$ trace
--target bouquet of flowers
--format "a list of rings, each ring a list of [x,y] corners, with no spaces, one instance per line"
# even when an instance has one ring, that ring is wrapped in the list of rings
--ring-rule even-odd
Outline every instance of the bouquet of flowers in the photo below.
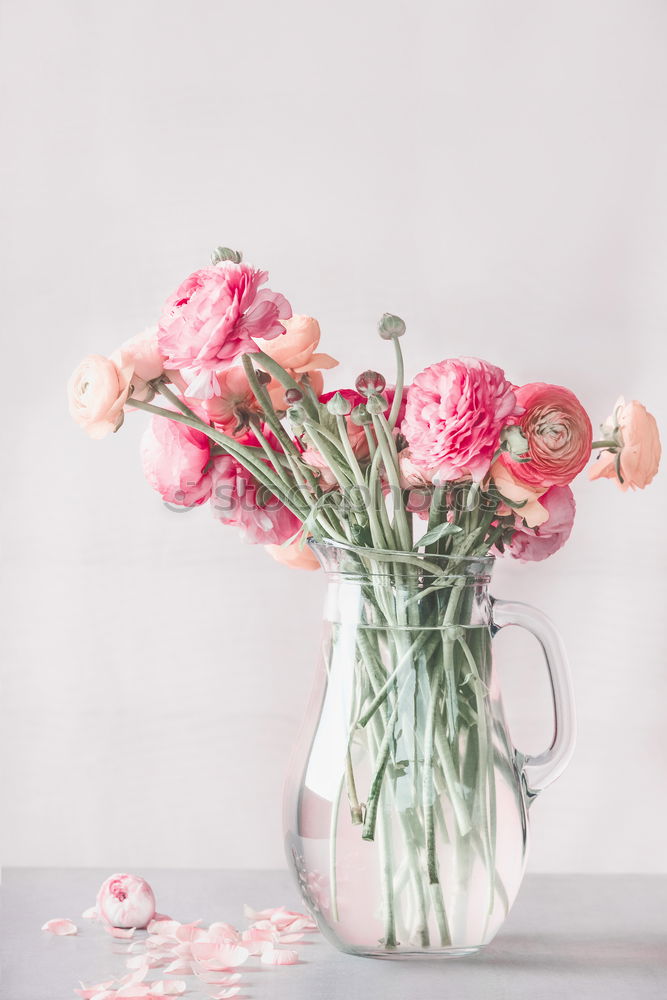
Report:
[[[315,570],[319,560],[355,584],[363,605],[350,649],[352,682],[345,697],[344,743],[338,756],[339,780],[330,795],[329,858],[295,835],[292,854],[305,885],[327,870],[327,902],[306,896],[334,937],[353,948],[354,934],[339,934],[338,845],[356,831],[358,841],[378,845],[374,868],[380,898],[381,947],[463,947],[488,940],[514,894],[498,860],[497,813],[500,783],[513,789],[517,772],[502,718],[494,714],[488,642],[476,589],[467,585],[463,568],[473,567],[480,581],[488,555],[540,561],[557,551],[569,537],[576,509],[571,483],[596,453],[589,478],[612,478],[621,490],[645,488],[659,469],[660,445],[656,421],[639,402],[619,399],[596,441],[588,414],[571,389],[539,382],[516,386],[491,362],[465,357],[435,362],[406,383],[401,345],[406,323],[394,314],[382,315],[378,335],[393,346],[396,370],[392,385],[378,371],[361,372],[354,386],[324,393],[322,372],[338,363],[319,350],[320,329],[316,319],[294,314],[285,296],[266,288],[267,275],[227,248],[218,248],[209,264],[188,276],[166,302],[157,325],[125,343],[109,358],[90,354],[69,380],[70,413],[94,439],[119,430],[127,413],[143,409],[151,416],[141,447],[145,477],[169,504],[190,507],[209,503],[215,517],[290,566]],[[479,875],[484,870],[487,896],[480,924],[458,913],[462,885]],[[346,633],[345,611],[332,615],[326,667],[330,679],[335,676],[338,638]],[[340,810],[341,792],[346,792],[348,810]]]
[[[542,559],[556,551],[570,535],[576,507],[570,485],[596,450],[600,455],[589,471],[590,478],[611,477],[622,490],[646,487],[657,471],[661,449],[655,420],[639,402],[619,399],[596,442],[587,413],[570,389],[539,383],[515,387],[498,366],[473,358],[446,359],[427,367],[406,386],[400,340],[406,329],[402,319],[385,313],[379,324],[380,336],[394,345],[397,371],[393,387],[376,371],[360,373],[354,387],[323,393],[322,371],[338,364],[330,355],[317,352],[321,331],[315,318],[294,315],[286,298],[263,287],[268,274],[243,261],[240,253],[220,247],[210,264],[187,277],[165,304],[158,325],[124,343],[110,358],[91,354],[77,367],[68,385],[71,416],[94,439],[119,430],[128,411],[145,410],[153,416],[142,443],[143,468],[149,483],[171,504],[189,507],[210,501],[213,514],[223,523],[238,526],[247,541],[266,544],[273,556],[292,566],[315,569],[316,561],[304,543],[308,537],[409,553],[417,546],[431,552],[471,555],[494,551],[525,560]],[[429,524],[419,538],[414,529],[414,517]]]

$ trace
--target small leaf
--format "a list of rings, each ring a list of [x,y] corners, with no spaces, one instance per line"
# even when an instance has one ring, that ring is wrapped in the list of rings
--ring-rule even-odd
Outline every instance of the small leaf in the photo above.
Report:
[[[447,522],[443,522],[425,533],[414,546],[415,551],[421,546],[433,543],[446,536],[462,532],[461,527]]]

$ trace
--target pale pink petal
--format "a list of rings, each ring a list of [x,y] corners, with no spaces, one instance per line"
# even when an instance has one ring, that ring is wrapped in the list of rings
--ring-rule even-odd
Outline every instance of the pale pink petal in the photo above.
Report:
[[[180,922],[171,919],[157,914],[154,919],[147,924],[147,930],[150,935],[154,933],[171,937],[175,937],[178,930],[181,926]]]
[[[55,935],[59,936],[76,935],[78,930],[76,925],[70,920],[66,918],[56,918],[48,921],[42,926],[41,930],[46,931]]]
[[[94,994],[91,1000],[115,1000],[117,994],[116,990],[102,990],[101,992]]]
[[[177,959],[172,962],[163,969],[166,974],[185,975],[191,975],[193,972],[193,968],[191,962],[186,962],[181,959]]]
[[[255,926],[253,926],[243,932],[241,936],[244,944],[247,942],[270,941],[275,941],[277,937],[277,932],[271,925],[267,928],[262,928]]]
[[[144,954],[137,954],[127,959],[126,964],[127,968],[135,970],[141,968],[145,965],[148,967],[148,957]]]
[[[187,960],[192,959],[192,954],[191,947],[190,943],[183,943],[177,945],[171,949],[173,955],[183,958]]]
[[[217,957],[221,946],[221,942],[193,942],[190,947],[192,955],[197,961],[207,961]]]
[[[243,964],[247,961],[249,954],[248,950],[244,947],[236,945],[227,946],[223,945],[219,950],[217,958],[222,963],[229,967],[233,968]]]
[[[180,996],[187,991],[187,983],[183,980],[175,980],[165,980],[155,981],[150,984],[152,993],[157,994],[161,994],[167,996]]]
[[[82,912],[82,918],[86,919],[95,920],[98,918],[98,914],[97,909],[94,905]]]
[[[195,976],[204,983],[211,985],[227,986],[239,982],[242,974],[238,973],[227,974],[205,970],[195,970]]]
[[[87,987],[80,981],[80,989],[75,989],[74,992],[84,1000],[89,1000],[97,994],[107,990],[113,985],[114,980],[111,980],[88,987]]]
[[[237,986],[232,988],[224,989],[216,993],[209,994],[212,1000],[229,1000],[240,993],[241,987]]]
[[[201,939],[206,932],[198,926],[202,923],[200,918],[199,920],[185,924],[181,924],[179,928],[176,930],[175,935],[179,941],[184,942]]]
[[[295,943],[304,939],[305,936],[303,932],[297,933],[284,933],[279,935],[280,943]]]
[[[129,973],[120,980],[119,981],[122,986],[129,983],[142,983],[146,978],[150,969],[149,963],[146,960],[142,965],[136,968],[135,971]]]
[[[290,965],[298,963],[299,960],[297,951],[276,949],[270,943],[262,950],[261,961],[263,964],[274,965]]]
[[[135,933],[135,928],[122,928],[114,927],[104,923],[104,927],[107,933],[113,937],[119,939],[129,939],[133,937]]]
[[[236,928],[229,924],[221,922],[214,922],[209,927],[208,932],[209,940],[222,940],[234,942],[238,941],[239,937],[239,933]]]
[[[138,998],[150,997],[153,993],[152,984],[148,983],[128,983],[119,988],[115,993],[116,1000],[138,1000]]]

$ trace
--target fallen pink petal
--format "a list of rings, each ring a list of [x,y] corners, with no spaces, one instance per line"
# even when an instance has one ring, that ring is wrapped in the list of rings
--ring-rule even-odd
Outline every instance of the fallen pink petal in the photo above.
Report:
[[[70,920],[66,918],[54,918],[42,925],[41,930],[48,932],[57,936],[63,936],[76,935],[78,931],[77,926]]]
[[[113,984],[113,979],[105,982],[87,987],[80,981],[80,988],[73,991],[84,1000],[92,1000],[93,997],[109,989]]]
[[[193,974],[193,967],[191,963],[176,959],[164,968],[164,974],[189,975]]]
[[[117,939],[131,939],[135,933],[135,928],[123,928],[112,926],[108,924],[104,924],[104,928],[109,935]]]
[[[288,965],[297,964],[299,960],[298,953],[292,950],[275,949],[272,945],[269,945],[262,950],[261,959],[262,964],[275,965]]]
[[[184,980],[165,980],[155,981],[149,984],[151,988],[151,992],[168,996],[180,996],[185,993],[187,989],[187,985]]]
[[[240,993],[241,987],[231,987],[233,988],[224,989],[216,993],[210,994],[211,1000],[229,1000]]]
[[[83,919],[94,920],[98,919],[98,914],[96,906],[92,906],[83,911],[82,916]]]
[[[205,970],[195,970],[195,976],[204,983],[211,985],[218,985],[222,986],[232,984],[241,980],[241,973],[226,974],[221,972],[216,972]]]

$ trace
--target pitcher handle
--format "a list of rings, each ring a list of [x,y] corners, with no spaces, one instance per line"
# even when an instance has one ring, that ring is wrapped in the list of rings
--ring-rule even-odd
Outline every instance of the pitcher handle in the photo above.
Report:
[[[512,625],[524,628],[537,638],[544,652],[549,675],[554,707],[554,731],[550,746],[540,754],[530,755],[516,751],[517,761],[523,773],[529,801],[561,775],[573,754],[576,738],[576,714],[572,683],[567,656],[561,639],[554,625],[542,612],[525,603],[492,599],[493,621],[496,630]]]

